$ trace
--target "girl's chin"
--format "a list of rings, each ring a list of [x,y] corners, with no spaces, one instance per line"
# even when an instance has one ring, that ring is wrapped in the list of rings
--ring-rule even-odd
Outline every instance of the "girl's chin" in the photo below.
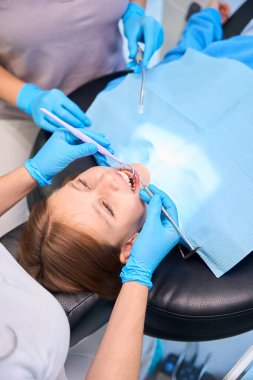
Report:
[[[150,182],[150,173],[147,167],[144,165],[140,163],[134,163],[132,165],[137,172],[141,177],[144,183],[148,185]]]

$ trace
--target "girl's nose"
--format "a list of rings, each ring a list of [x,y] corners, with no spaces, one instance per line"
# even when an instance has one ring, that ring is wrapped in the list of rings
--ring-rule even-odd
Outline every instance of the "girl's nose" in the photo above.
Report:
[[[107,189],[111,191],[118,191],[119,189],[119,184],[115,176],[111,175],[107,173],[101,178],[99,184],[99,188],[104,191],[105,190]]]

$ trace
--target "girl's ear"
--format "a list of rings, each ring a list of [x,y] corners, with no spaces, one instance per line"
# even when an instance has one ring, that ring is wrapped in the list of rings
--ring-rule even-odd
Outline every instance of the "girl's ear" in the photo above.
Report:
[[[120,262],[125,265],[130,255],[132,248],[133,245],[136,238],[137,238],[139,234],[137,231],[128,241],[123,244],[121,250],[119,258],[120,258]]]

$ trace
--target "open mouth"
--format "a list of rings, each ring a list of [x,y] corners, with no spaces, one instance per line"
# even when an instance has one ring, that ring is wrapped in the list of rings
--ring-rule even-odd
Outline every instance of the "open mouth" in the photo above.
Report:
[[[118,172],[126,182],[130,189],[134,192],[135,192],[136,188],[137,176],[136,172],[132,173],[133,172],[125,168],[123,168],[118,171]]]

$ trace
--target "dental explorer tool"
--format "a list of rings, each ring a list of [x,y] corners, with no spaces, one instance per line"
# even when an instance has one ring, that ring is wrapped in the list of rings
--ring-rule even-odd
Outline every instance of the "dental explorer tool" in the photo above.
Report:
[[[64,127],[75,136],[84,142],[89,143],[94,143],[98,148],[98,152],[110,158],[115,161],[123,167],[127,167],[126,166],[130,167],[130,168],[132,172],[132,176],[134,176],[135,171],[132,165],[131,164],[127,164],[122,161],[109,152],[108,150],[91,138],[79,130],[79,129],[75,128],[44,108],[40,108],[41,113],[42,112],[58,123]]]
[[[142,49],[138,46],[138,50],[137,54],[135,58],[136,62],[140,65],[141,69],[141,87],[139,101],[138,108],[138,112],[139,114],[143,114],[144,110],[144,102],[145,86],[144,88],[145,82],[145,67],[144,67],[142,59],[143,59],[143,53]]]
[[[186,259],[193,255],[200,247],[198,247],[194,248],[185,235],[179,228],[175,222],[172,218],[167,212],[163,206],[162,207],[162,211],[163,213],[171,223],[183,240],[187,245],[190,249],[190,252],[186,254],[181,251],[183,250],[180,250],[180,252],[183,258]],[[148,187],[143,181],[141,177],[139,175],[139,178],[140,182],[145,190],[146,190],[150,197],[153,197],[154,194],[152,192]]]

